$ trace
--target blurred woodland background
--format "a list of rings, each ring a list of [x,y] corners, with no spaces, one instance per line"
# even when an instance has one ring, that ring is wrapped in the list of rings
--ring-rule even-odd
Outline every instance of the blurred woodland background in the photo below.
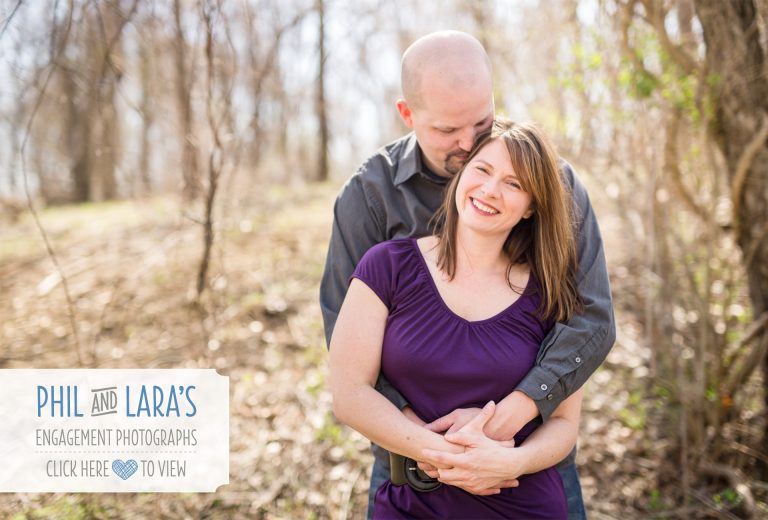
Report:
[[[438,2],[381,0],[0,0],[0,367],[213,367],[231,378],[231,483],[214,494],[0,495],[0,517],[13,518],[363,518],[370,461],[367,441],[334,421],[325,384],[326,355],[317,296],[336,191],[364,158],[404,132],[393,105],[399,93],[399,56],[414,39],[433,30],[453,28],[473,33],[483,42],[493,61],[498,112],[516,119],[536,119],[551,135],[587,184],[604,232],[619,326],[617,345],[588,385],[578,459],[591,518],[768,518],[768,2],[764,0],[447,0]]]

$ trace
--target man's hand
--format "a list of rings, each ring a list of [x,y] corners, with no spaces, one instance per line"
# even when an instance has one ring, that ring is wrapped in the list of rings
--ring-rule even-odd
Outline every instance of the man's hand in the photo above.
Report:
[[[493,440],[504,441],[512,440],[522,427],[540,414],[535,402],[528,396],[522,392],[516,390],[511,393],[500,402],[497,406],[494,415],[484,427],[484,433]]]
[[[465,446],[465,453],[455,454],[432,450],[424,450],[425,458],[435,461],[441,468],[446,465],[447,469],[438,469],[436,472],[440,481],[446,484],[456,486],[476,495],[490,495],[499,493],[502,487],[517,487],[520,483],[515,479],[520,473],[515,471],[515,464],[508,466],[513,444],[509,442],[502,443],[489,439],[483,432],[484,427],[494,414],[495,404],[490,401],[482,410],[459,431],[445,435],[447,441]]]
[[[513,391],[496,406],[495,411],[484,427],[484,434],[493,439],[499,441],[510,441],[524,425],[540,414],[534,401],[525,394],[519,391]],[[460,408],[425,425],[427,429],[439,433],[453,433],[460,430],[480,413],[480,408]]]

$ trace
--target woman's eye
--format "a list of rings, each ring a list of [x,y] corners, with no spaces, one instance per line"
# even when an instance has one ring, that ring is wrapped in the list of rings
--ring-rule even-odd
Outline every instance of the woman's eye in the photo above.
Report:
[[[476,170],[481,173],[485,175],[488,175],[488,170],[482,167],[477,167]]]
[[[521,186],[520,185],[517,181],[512,180],[508,180],[507,179],[506,184],[516,189],[520,189]]]

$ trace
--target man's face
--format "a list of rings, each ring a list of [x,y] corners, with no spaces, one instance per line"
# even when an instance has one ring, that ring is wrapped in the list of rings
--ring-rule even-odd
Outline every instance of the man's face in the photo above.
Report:
[[[415,134],[423,154],[422,158],[430,169],[439,175],[449,177],[459,172],[467,160],[471,149],[477,136],[491,127],[493,121],[494,107],[491,88],[476,87],[447,91],[434,90],[425,95],[420,105],[411,110],[403,101],[398,107],[405,123]]]

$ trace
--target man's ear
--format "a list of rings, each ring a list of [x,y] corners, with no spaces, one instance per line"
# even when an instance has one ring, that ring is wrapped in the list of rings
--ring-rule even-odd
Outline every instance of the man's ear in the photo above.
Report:
[[[397,109],[402,119],[405,124],[409,129],[413,129],[412,111],[404,99],[399,99],[396,103]]]

